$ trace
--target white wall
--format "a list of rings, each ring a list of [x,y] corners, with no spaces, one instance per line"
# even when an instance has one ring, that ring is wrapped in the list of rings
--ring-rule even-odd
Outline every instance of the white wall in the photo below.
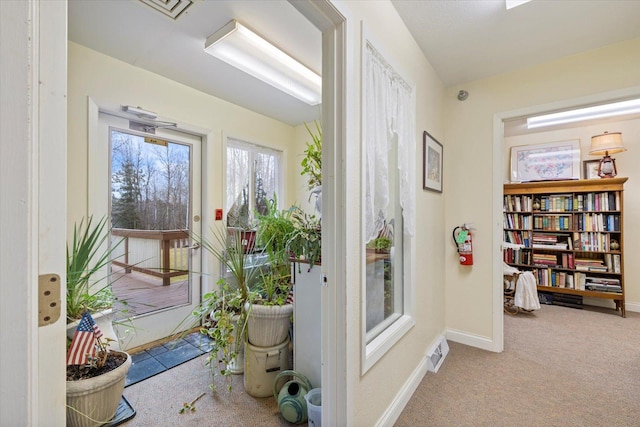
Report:
[[[494,342],[494,310],[502,311],[501,304],[493,307],[492,292],[495,283],[492,268],[494,257],[501,257],[499,246],[493,243],[493,230],[502,226],[493,222],[494,202],[500,204],[501,190],[498,186],[494,195],[494,170],[501,184],[504,171],[501,154],[494,165],[493,152],[494,137],[500,139],[502,135],[494,135],[493,116],[512,111],[539,108],[542,112],[545,105],[616,91],[620,92],[640,85],[640,38],[499,76],[447,88],[445,99],[445,145],[446,227],[442,231],[449,240],[452,227],[463,222],[473,222],[476,230],[473,235],[475,265],[469,268],[459,267],[454,246],[449,242],[444,246],[446,257],[446,297],[447,329],[461,331],[472,340]],[[628,161],[623,153],[617,157],[625,174],[629,172]],[[469,98],[462,102],[457,100],[457,92],[463,88],[469,92]],[[633,222],[633,214],[626,217],[627,225]],[[631,277],[631,270],[627,269],[627,277]],[[629,298],[637,299],[635,292]],[[632,203],[627,208],[634,209]]]
[[[581,148],[581,160],[580,169],[582,174],[582,161],[599,159],[603,156],[588,156],[591,137],[606,132],[621,132],[624,144],[628,151],[612,155],[615,159],[619,177],[628,177],[629,179],[625,185],[624,202],[625,224],[624,228],[625,258],[625,297],[627,308],[632,311],[640,311],[640,282],[633,279],[640,276],[640,265],[634,261],[640,257],[640,248],[634,243],[640,241],[640,228],[634,226],[636,220],[640,218],[640,194],[639,190],[640,170],[634,167],[640,163],[640,119],[632,120],[610,121],[601,125],[590,125],[565,129],[504,138],[504,179],[509,180],[510,148],[514,146],[560,141],[575,140],[580,140]],[[615,307],[610,301],[602,300],[589,300],[589,303],[603,305],[606,301],[608,307]]]

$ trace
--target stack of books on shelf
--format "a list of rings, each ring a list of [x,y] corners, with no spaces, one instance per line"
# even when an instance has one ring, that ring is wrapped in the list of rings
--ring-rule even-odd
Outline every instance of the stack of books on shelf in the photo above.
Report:
[[[583,251],[608,251],[610,247],[610,234],[606,233],[592,232],[575,232],[574,235],[575,249]]]
[[[572,228],[571,215],[546,215],[542,216],[534,216],[534,229],[543,230],[569,230]]]
[[[533,264],[537,266],[545,266],[556,267],[558,264],[557,256],[555,254],[533,253]]]
[[[566,250],[568,249],[572,249],[572,244],[570,236],[565,235],[550,233],[533,233],[533,249],[551,249],[555,250],[560,249]]]
[[[608,270],[607,266],[603,264],[603,261],[599,259],[585,258],[575,258],[574,262],[575,264],[575,269],[579,271],[607,272]]]
[[[619,279],[608,278],[594,277],[587,276],[586,278],[585,289],[594,291],[605,292],[621,293],[622,289],[621,284]]]
[[[615,214],[589,213],[584,213],[581,215],[576,216],[577,224],[577,228],[586,231],[620,231],[620,224],[619,215]]]

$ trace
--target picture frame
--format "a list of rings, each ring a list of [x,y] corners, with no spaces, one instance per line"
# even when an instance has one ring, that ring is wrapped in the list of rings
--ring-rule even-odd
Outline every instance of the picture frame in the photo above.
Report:
[[[443,146],[431,135],[427,131],[423,131],[423,189],[442,193],[443,189]]]
[[[548,181],[561,180],[575,180],[580,179],[580,140],[569,140],[565,141],[511,147],[510,180],[514,182]]]
[[[587,160],[583,161],[583,179],[595,179],[600,178],[598,174],[598,168],[601,160],[599,158],[595,160]]]

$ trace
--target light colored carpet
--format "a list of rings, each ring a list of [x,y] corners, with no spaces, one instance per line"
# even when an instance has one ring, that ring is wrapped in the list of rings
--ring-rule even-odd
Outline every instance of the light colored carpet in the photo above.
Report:
[[[450,342],[450,352],[438,374],[428,373],[396,423],[396,427],[409,426],[475,426],[640,426],[640,314],[627,312],[627,319],[612,313],[544,305],[539,312],[518,314],[514,317],[505,315],[505,352],[497,354]]]
[[[428,373],[396,423],[396,427],[485,426],[560,426],[564,427],[609,426],[640,426],[640,313],[627,312],[627,319],[613,313],[543,305],[540,311],[505,317],[505,352],[497,354],[450,342],[450,352],[437,374]],[[233,376],[233,393],[227,393],[222,382],[218,382],[219,392],[209,391],[210,376],[202,356],[159,375],[126,388],[124,394],[138,414],[123,426],[289,426],[279,414],[275,398],[255,399],[245,393],[241,376]],[[195,404],[196,413],[178,414],[183,404],[196,398],[202,391],[207,393]]]

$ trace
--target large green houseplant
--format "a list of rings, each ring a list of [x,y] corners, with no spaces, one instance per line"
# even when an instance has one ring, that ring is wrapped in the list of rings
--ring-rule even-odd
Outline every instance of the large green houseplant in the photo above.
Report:
[[[110,316],[106,316],[107,321],[88,333],[94,334],[95,346],[89,345],[89,353],[95,351],[95,357],[68,358],[66,395],[67,407],[67,426],[88,427],[98,426],[110,421],[116,412],[122,396],[126,375],[131,365],[131,357],[124,351],[110,350],[109,345],[118,343],[111,325]],[[67,260],[66,282],[68,331],[70,335],[80,334],[83,327],[77,327],[78,319],[83,319],[80,324],[93,322],[92,316],[112,307],[114,299],[105,273],[117,245],[109,246],[108,241],[110,235],[106,217],[94,224],[91,216],[87,220],[74,225],[73,239],[66,252]]]
[[[184,320],[176,329],[181,330],[188,330],[198,326],[201,333],[207,335],[211,340],[212,349],[207,360],[213,378],[218,375],[226,377],[243,372],[244,343],[247,327],[247,313],[244,306],[254,298],[252,289],[259,275],[258,267],[249,261],[249,255],[240,228],[210,228],[210,236],[192,235],[193,240],[220,262],[226,274],[217,281],[217,288],[203,295],[202,302],[189,318]],[[231,383],[227,381],[227,387],[231,391]],[[211,388],[215,390],[215,384],[212,380]]]
[[[256,287],[257,297],[253,302],[249,310],[248,329],[248,339],[251,344],[260,347],[271,347],[281,344],[288,335],[290,320],[293,310],[292,304],[288,304],[288,297],[291,287],[290,257],[287,247],[288,238],[295,230],[292,218],[293,209],[278,210],[277,201],[275,197],[269,203],[269,208],[266,214],[258,216],[258,234],[262,245],[267,256],[266,263],[260,270],[260,276]]]

